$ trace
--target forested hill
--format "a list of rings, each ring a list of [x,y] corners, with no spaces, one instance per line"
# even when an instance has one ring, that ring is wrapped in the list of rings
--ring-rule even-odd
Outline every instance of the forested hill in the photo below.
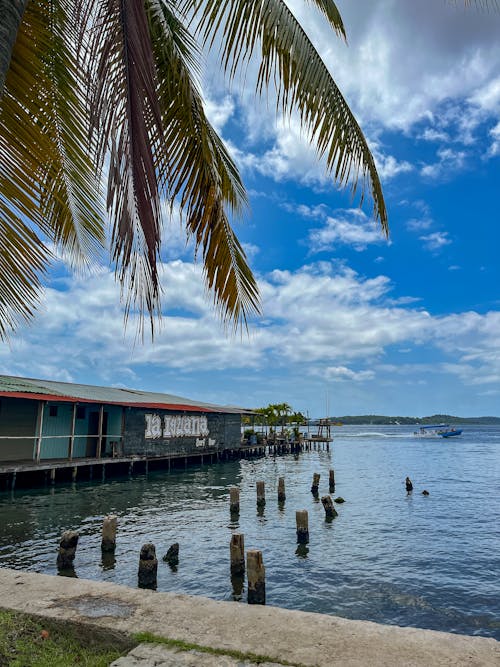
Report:
[[[477,417],[461,417],[443,414],[439,414],[419,418],[415,417],[389,416],[377,415],[341,416],[330,417],[330,421],[339,422],[346,425],[353,424],[360,425],[367,424],[378,425],[399,424],[406,425],[443,423],[458,424],[499,425],[500,425],[500,417],[489,416]]]

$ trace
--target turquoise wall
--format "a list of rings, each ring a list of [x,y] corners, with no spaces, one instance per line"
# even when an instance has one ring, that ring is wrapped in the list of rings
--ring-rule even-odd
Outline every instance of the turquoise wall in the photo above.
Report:
[[[67,403],[52,403],[45,406],[43,420],[41,459],[64,458],[68,457],[73,410],[73,404]],[[77,406],[84,412],[82,418],[75,419],[75,435],[73,451],[73,458],[81,458],[86,456],[87,446],[87,437],[89,433],[89,413],[99,411],[99,406],[94,404]],[[107,431],[108,435],[103,439],[102,456],[111,454],[111,441],[120,440],[116,436],[121,434],[122,428],[122,406],[105,406],[104,411],[108,416]],[[57,416],[50,417],[50,406],[57,406]],[[91,434],[97,435],[97,430]]]

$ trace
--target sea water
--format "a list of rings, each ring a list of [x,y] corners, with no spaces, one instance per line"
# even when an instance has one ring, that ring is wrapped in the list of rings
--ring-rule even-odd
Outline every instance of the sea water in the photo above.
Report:
[[[462,436],[450,439],[414,439],[412,426],[344,426],[333,429],[334,440],[329,452],[316,450],[290,455],[192,467],[185,471],[157,472],[126,478],[0,494],[0,566],[54,574],[59,537],[64,530],[73,529],[80,533],[74,571],[80,577],[136,586],[139,550],[146,541],[155,544],[159,561],[158,589],[246,603],[245,591],[234,591],[229,572],[229,543],[232,532],[244,533],[245,549],[261,549],[266,570],[267,604],[378,622],[500,638],[500,428],[466,426]],[[327,524],[322,505],[310,492],[313,472],[321,473],[319,496],[328,494],[328,471],[335,469],[336,487],[333,497],[343,496],[345,503],[337,505],[338,517]],[[102,560],[100,545],[103,516],[118,514],[117,546],[114,558]],[[309,511],[310,543],[304,548],[296,548],[295,512],[301,508]],[[160,559],[174,541],[180,544],[179,566],[175,571]],[[230,517],[229,488],[236,485],[241,489],[239,518]],[[256,480],[265,480],[267,502],[263,511],[256,509]],[[286,477],[286,497],[284,507],[277,504],[278,477]],[[414,491],[408,496],[405,489],[405,476],[412,478]]]

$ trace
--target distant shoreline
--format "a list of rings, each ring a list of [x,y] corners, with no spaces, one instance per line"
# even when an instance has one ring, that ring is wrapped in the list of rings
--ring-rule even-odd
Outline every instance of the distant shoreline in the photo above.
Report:
[[[422,425],[438,423],[464,424],[477,425],[500,425],[500,417],[491,416],[477,417],[463,417],[448,415],[435,415],[423,417],[408,417],[396,416],[374,415],[364,415],[350,416],[331,416],[327,418],[332,422],[342,423],[342,425],[380,425],[389,426],[398,425]],[[312,419],[308,422],[312,425],[316,425],[320,419]]]

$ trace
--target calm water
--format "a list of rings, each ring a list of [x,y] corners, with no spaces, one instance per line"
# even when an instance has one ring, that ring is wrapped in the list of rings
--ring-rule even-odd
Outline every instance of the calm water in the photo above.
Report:
[[[467,426],[462,437],[455,440],[413,439],[411,427],[336,427],[332,452],[313,451],[301,454],[297,461],[290,456],[191,468],[187,472],[157,473],[124,479],[0,495],[0,565],[54,574],[59,535],[68,528],[81,532],[75,565],[77,576],[136,586],[139,546],[148,541],[155,543],[159,560],[158,589],[208,596],[217,599],[234,599],[228,564],[230,532],[244,532],[246,548],[261,548],[266,568],[267,604],[382,622],[500,638],[500,535],[499,530],[500,428]],[[326,524],[321,503],[314,502],[310,489],[313,471],[321,472],[320,495],[328,492],[328,469],[335,467],[337,493],[347,501],[337,507],[340,516]],[[110,512],[119,515],[119,529],[115,563],[101,562],[100,535],[103,516]],[[310,537],[307,553],[296,553],[295,514],[296,509],[308,509]],[[229,486],[241,487],[241,511],[238,523],[232,523],[229,514]],[[172,542],[180,542],[180,565],[175,573],[160,559]],[[261,479],[266,481],[267,502],[263,515],[257,514],[254,482]],[[279,476],[286,477],[286,507],[279,509],[276,497]],[[405,495],[404,479],[409,474],[415,487],[412,496]],[[429,496],[420,495],[423,488],[430,492]]]

